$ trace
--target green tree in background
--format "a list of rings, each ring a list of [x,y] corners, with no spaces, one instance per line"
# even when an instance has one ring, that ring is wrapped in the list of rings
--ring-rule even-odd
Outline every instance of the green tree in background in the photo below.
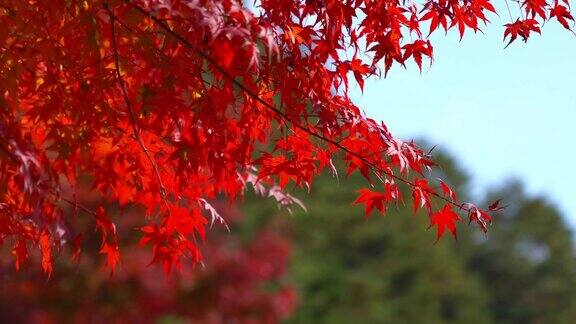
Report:
[[[506,188],[494,193],[493,196],[505,197],[514,204],[498,219],[498,225],[493,227],[489,240],[482,240],[474,250],[469,262],[470,269],[478,272],[482,276],[484,288],[490,293],[489,304],[494,321],[513,323],[574,323],[576,319],[576,263],[573,237],[556,208],[542,198],[527,198],[519,184],[512,184]]]
[[[474,228],[459,228],[459,241],[443,240],[435,244],[435,230],[426,230],[428,220],[425,214],[411,215],[411,197],[404,192],[405,205],[390,209],[386,217],[375,216],[363,223],[364,211],[362,207],[352,206],[348,203],[358,195],[354,189],[360,187],[362,180],[356,177],[349,178],[346,186],[339,186],[333,178],[327,175],[313,184],[310,197],[306,202],[308,213],[298,212],[286,221],[286,226],[291,227],[295,249],[291,270],[291,280],[299,289],[299,309],[290,321],[294,323],[505,323],[573,323],[576,319],[576,293],[575,258],[572,235],[556,209],[541,198],[530,198],[523,192],[521,184],[513,183],[489,196],[515,203],[499,215],[487,238]],[[437,159],[443,167],[442,174],[458,192],[466,194],[469,177],[448,157],[442,155]],[[253,227],[277,212],[277,207],[248,199],[244,211],[252,217]]]

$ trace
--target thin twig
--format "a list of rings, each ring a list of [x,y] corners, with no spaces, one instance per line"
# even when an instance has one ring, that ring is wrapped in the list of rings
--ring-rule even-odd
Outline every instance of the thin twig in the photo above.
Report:
[[[140,137],[135,114],[132,108],[125,85],[120,72],[118,49],[116,39],[115,26],[116,18],[107,4],[103,4],[108,13],[110,20],[112,39],[116,77],[120,86],[123,95],[127,110],[128,110],[132,127],[134,137],[145,154],[148,160],[152,166],[157,180],[160,187],[160,191],[162,199],[169,213],[170,211],[166,198],[167,192],[162,180],[157,164],[150,154],[148,149]]]
[[[94,211],[72,200],[50,191],[48,192],[53,195],[59,199],[69,204],[73,207],[77,209],[81,210],[86,213],[94,216],[97,217],[97,213]]]
[[[508,1],[509,0],[505,0],[505,2],[507,9],[510,19],[511,22],[513,22],[513,19],[510,8]]]

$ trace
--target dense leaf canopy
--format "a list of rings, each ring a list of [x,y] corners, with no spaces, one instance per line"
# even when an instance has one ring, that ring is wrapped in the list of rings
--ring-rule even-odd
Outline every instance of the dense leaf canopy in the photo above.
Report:
[[[396,0],[309,0],[305,1],[263,0],[250,8],[237,0],[2,1],[0,8],[0,119],[0,239],[10,246],[17,269],[26,261],[33,245],[40,251],[43,270],[50,273],[55,252],[68,245],[78,257],[82,246],[82,233],[73,233],[66,224],[77,221],[79,213],[92,217],[101,236],[101,251],[112,270],[121,262],[114,214],[102,206],[115,201],[122,209],[132,205],[141,208],[141,244],[152,246],[153,260],[169,271],[187,256],[195,263],[202,261],[197,242],[205,237],[206,226],[226,222],[209,202],[222,195],[234,201],[249,186],[285,205],[300,202],[285,192],[288,186],[312,187],[314,177],[327,168],[335,172],[332,160],[339,153],[347,163],[347,173],[360,172],[373,187],[362,190],[357,202],[382,212],[401,199],[399,184],[410,188],[415,210],[425,208],[440,237],[447,230],[455,235],[454,223],[461,218],[454,212],[460,210],[485,231],[492,217],[471,203],[460,202],[445,183],[440,191],[424,174],[435,165],[429,155],[414,144],[397,140],[384,125],[366,117],[350,100],[349,89],[351,77],[362,87],[366,78],[386,73],[392,67],[412,60],[421,68],[424,59],[432,60],[433,50],[428,34],[454,28],[462,38],[467,31],[477,32],[495,10],[489,0],[433,0],[422,2],[407,2]],[[569,30],[572,19],[567,1],[561,2],[521,0],[519,18],[505,26],[504,36],[512,42],[519,37],[524,41],[546,21],[553,18]],[[87,194],[97,194],[95,206],[84,206],[78,199]],[[431,204],[431,196],[441,197],[439,207]],[[64,212],[63,205],[74,205],[74,213]]]

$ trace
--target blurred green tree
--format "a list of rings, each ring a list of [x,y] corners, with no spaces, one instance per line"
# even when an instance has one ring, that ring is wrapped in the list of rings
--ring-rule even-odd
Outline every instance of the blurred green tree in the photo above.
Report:
[[[475,271],[482,277],[483,285],[489,293],[489,305],[494,321],[510,323],[574,323],[576,319],[576,262],[573,235],[563,220],[558,210],[542,197],[528,198],[519,183],[513,183],[495,192],[489,196],[505,197],[512,203],[498,219],[498,225],[493,227],[489,240],[478,240],[477,246],[470,257],[469,264],[470,271]]]
[[[350,206],[351,199],[357,196],[356,189],[361,187],[362,179],[352,176],[345,186],[339,186],[328,174],[315,182],[307,203],[308,213],[298,212],[289,221],[294,239],[295,249],[291,267],[291,280],[299,288],[299,309],[289,322],[298,323],[347,323],[351,322],[376,323],[569,323],[576,319],[576,263],[572,234],[556,209],[541,198],[531,198],[523,192],[521,184],[515,182],[487,196],[501,198],[514,203],[499,214],[487,238],[474,229],[459,229],[459,241],[443,240],[435,244],[435,230],[426,230],[429,221],[425,214],[412,215],[410,208],[401,205],[396,209],[390,209],[386,217],[375,216],[364,222],[358,221],[365,217],[363,207]],[[466,195],[469,178],[450,157],[440,153],[436,160],[443,166],[439,175],[460,193]],[[247,199],[243,210],[250,215],[253,226],[263,223],[277,208],[273,205]],[[409,204],[411,198],[404,193],[405,201]]]

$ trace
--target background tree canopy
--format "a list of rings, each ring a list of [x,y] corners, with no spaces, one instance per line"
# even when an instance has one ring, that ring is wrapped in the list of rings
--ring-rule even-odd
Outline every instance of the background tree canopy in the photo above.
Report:
[[[413,215],[409,207],[400,206],[385,217],[373,217],[363,223],[364,214],[362,208],[350,206],[349,201],[363,180],[353,176],[347,183],[353,186],[338,185],[331,177],[326,176],[312,187],[310,197],[306,202],[308,213],[298,212],[285,223],[290,229],[295,251],[289,272],[292,283],[297,287],[300,302],[291,322],[297,323],[304,322],[349,323],[355,321],[374,323],[568,323],[576,319],[576,263],[573,236],[558,211],[543,198],[526,196],[520,183],[510,183],[490,193],[486,198],[504,197],[511,204],[497,216],[497,226],[492,227],[487,237],[463,224],[457,241],[443,240],[434,245],[435,235],[434,230],[426,230],[429,221],[424,214]],[[462,195],[467,193],[468,178],[451,157],[441,154],[437,159],[443,167],[443,175]],[[254,215],[252,223],[264,222],[277,212],[277,207],[271,204],[265,209],[259,201],[247,200],[244,208],[246,215]]]

